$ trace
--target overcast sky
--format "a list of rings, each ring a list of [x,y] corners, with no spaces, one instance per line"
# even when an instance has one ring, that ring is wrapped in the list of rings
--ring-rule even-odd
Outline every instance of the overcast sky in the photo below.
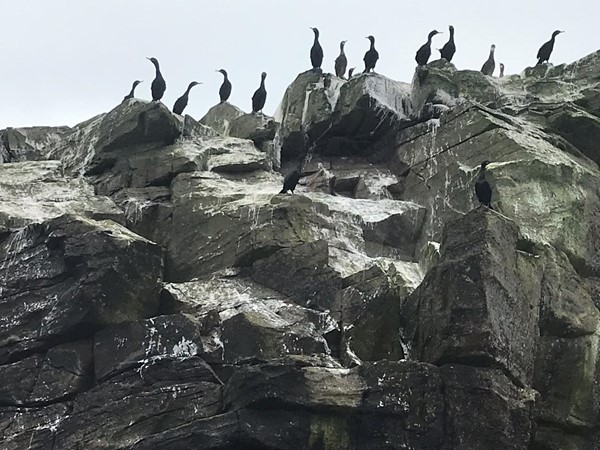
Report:
[[[129,90],[134,79],[144,80],[136,92],[138,97],[148,99],[155,68],[144,58],[152,56],[158,59],[167,84],[164,102],[170,108],[192,80],[204,82],[192,90],[187,112],[199,120],[217,100],[222,77],[215,69],[226,68],[234,87],[230,101],[245,110],[250,110],[250,98],[259,85],[261,72],[266,70],[268,96],[264,113],[273,114],[286,88],[300,72],[310,68],[309,52],[313,37],[311,26],[320,28],[325,57],[323,67],[330,73],[339,50],[339,41],[348,40],[346,47],[350,67],[364,68],[362,58],[368,47],[367,35],[374,34],[380,58],[375,71],[397,80],[410,82],[415,66],[414,55],[433,28],[445,33],[434,38],[433,48],[441,48],[448,38],[448,25],[455,26],[457,51],[453,61],[459,69],[479,69],[487,58],[490,44],[496,44],[496,61],[505,63],[507,73],[520,73],[526,66],[535,64],[537,51],[555,29],[567,30],[557,40],[550,62],[557,64],[573,61],[599,49],[598,24],[600,1],[504,0],[493,2],[478,0],[434,0],[419,2],[391,0],[59,0],[2,0],[0,33],[1,66],[0,71],[0,126],[73,125],[114,107]],[[432,59],[440,54],[435,50]]]

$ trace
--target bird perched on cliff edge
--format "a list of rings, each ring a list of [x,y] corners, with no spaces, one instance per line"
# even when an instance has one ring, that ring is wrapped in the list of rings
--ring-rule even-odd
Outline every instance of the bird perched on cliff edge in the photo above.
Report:
[[[267,93],[265,86],[265,79],[267,75],[264,71],[261,75],[261,82],[260,86],[253,95],[252,100],[252,113],[256,113],[262,111],[266,101]]]
[[[499,78],[505,77],[504,76],[504,71],[505,67],[503,63],[500,63],[499,67],[500,69]]]
[[[355,70],[355,67],[353,67],[349,69],[348,74],[348,79],[352,78],[354,70]]]
[[[344,47],[346,42],[345,40],[340,42],[340,55],[336,59],[334,65],[336,76],[343,79],[347,66],[347,58],[344,52]]]
[[[166,83],[162,75],[160,70],[159,63],[156,58],[152,57],[153,58],[146,58],[151,61],[155,67],[156,71],[156,75],[151,85],[151,89],[153,101],[159,101],[163,96],[166,89]]]
[[[440,51],[441,58],[445,59],[446,61],[451,62],[451,61],[456,50],[454,39],[454,27],[450,24],[449,29],[450,36],[448,42],[444,45]]]
[[[201,83],[193,81],[188,86],[184,93],[181,97],[177,99],[173,107],[173,112],[176,114],[181,115],[186,107],[188,102],[189,95],[191,88]]]
[[[426,65],[431,55],[431,44],[433,36],[437,34],[442,34],[436,30],[432,30],[428,35],[428,39],[426,43],[420,47],[416,53],[415,59],[418,65],[422,66]]]
[[[319,42],[319,29],[310,27],[314,33],[314,42],[310,52],[310,57],[313,69],[320,69],[322,64],[323,58],[323,50]]]
[[[223,103],[227,101],[230,96],[232,88],[231,82],[229,81],[227,72],[223,69],[216,70],[222,74],[223,74],[224,78],[223,82],[219,90],[220,102],[221,103]]]
[[[375,47],[375,39],[372,35],[365,38],[370,40],[370,48],[365,54],[363,59],[365,64],[365,68],[363,73],[367,73],[374,69],[377,61],[379,59],[379,55]]]
[[[279,194],[287,193],[289,190],[293,194],[296,187],[299,181],[302,176],[301,170],[295,169],[287,175],[284,179],[283,187]]]
[[[539,50],[537,55],[538,61],[536,65],[540,65],[543,63],[548,61],[550,57],[553,50],[554,45],[556,36],[561,33],[564,33],[564,31],[557,30],[554,31],[550,40],[542,45]]]
[[[491,205],[492,191],[491,187],[489,183],[485,178],[486,172],[486,166],[491,162],[486,160],[482,162],[478,179],[475,184],[475,192],[478,199],[480,203],[492,209],[493,209]]]
[[[488,59],[483,65],[481,69],[481,72],[485,75],[492,76],[493,73],[495,69],[495,61],[494,59],[495,45],[491,45],[490,49],[490,53]]]
[[[133,82],[133,84],[130,93],[124,97],[124,101],[129,99],[134,98],[134,92],[136,88],[142,82],[141,80],[137,80]]]

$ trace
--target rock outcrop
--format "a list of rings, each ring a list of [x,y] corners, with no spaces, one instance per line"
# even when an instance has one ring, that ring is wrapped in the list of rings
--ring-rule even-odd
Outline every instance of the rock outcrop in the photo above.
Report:
[[[600,125],[600,55],[599,51],[570,65],[529,67],[522,74],[496,79],[437,60],[417,70],[410,86],[373,73],[345,80],[312,70],[299,75],[286,92],[275,118],[243,112],[227,102],[213,107],[201,121],[173,115],[159,102],[128,101],[75,127],[0,130],[0,424],[3,449],[399,449],[600,449],[600,221]],[[472,190],[482,161],[487,159],[493,210],[479,205]],[[301,165],[306,173],[293,194],[280,194],[283,170]]]

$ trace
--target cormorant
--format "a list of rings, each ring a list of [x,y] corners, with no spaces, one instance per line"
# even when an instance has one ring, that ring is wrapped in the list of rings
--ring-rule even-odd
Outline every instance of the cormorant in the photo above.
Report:
[[[418,65],[422,66],[426,65],[431,55],[431,45],[432,37],[436,35],[441,33],[436,30],[432,30],[428,35],[428,39],[426,43],[422,46],[419,49],[416,53],[415,59]]]
[[[499,76],[500,78],[504,77],[504,71],[505,67],[503,63],[500,63],[499,68],[500,66],[500,71]]]
[[[223,103],[227,101],[230,96],[232,88],[231,82],[229,81],[227,72],[223,69],[217,70],[217,72],[219,72],[224,75],[224,80],[219,90],[220,102],[221,103]]]
[[[365,69],[362,73],[367,73],[374,69],[377,61],[379,59],[379,55],[375,47],[375,38],[372,36],[365,37],[370,40],[370,48],[365,54],[363,59],[365,64]]]
[[[486,166],[491,162],[486,160],[487,161],[482,162],[480,172],[478,179],[475,184],[475,192],[477,197],[481,204],[493,209],[491,205],[492,191],[491,187],[489,183],[485,178]]]
[[[495,45],[491,45],[490,52],[488,60],[484,63],[481,69],[481,72],[485,75],[491,76],[493,73],[495,69],[495,62],[494,57]]]
[[[343,79],[347,66],[347,58],[344,52],[344,46],[347,41],[343,40],[340,44],[340,55],[336,59],[334,64],[336,76]]]
[[[188,86],[185,92],[181,97],[177,99],[173,107],[173,112],[176,114],[181,115],[183,112],[188,103],[189,91],[190,93],[191,88],[202,83],[199,83],[195,81],[192,81]]]
[[[138,80],[137,80],[133,82],[133,84],[130,93],[124,97],[124,101],[129,99],[134,98],[134,92],[136,88],[142,81]]]
[[[265,88],[265,79],[267,75],[264,71],[261,75],[261,82],[260,86],[253,95],[252,100],[252,113],[256,113],[262,110],[266,101],[267,92]]]
[[[450,63],[456,50],[454,39],[454,27],[450,24],[449,29],[450,36],[449,40],[442,48],[440,51],[441,57]]]
[[[287,193],[289,190],[293,194],[296,187],[300,179],[303,176],[300,170],[295,169],[284,178],[283,187],[279,194]]]
[[[320,69],[322,64],[323,58],[323,50],[319,42],[319,29],[311,27],[315,35],[314,39],[314,43],[311,49],[310,53],[310,57],[313,69]]]
[[[543,63],[548,61],[553,50],[554,45],[556,36],[564,31],[558,30],[554,31],[550,40],[542,45],[539,50],[537,55],[538,61],[536,65],[540,65]]]
[[[348,79],[350,79],[353,75],[353,73],[355,69],[355,67],[351,68],[350,68],[348,72]]]
[[[153,58],[148,58],[154,65],[156,69],[156,74],[155,78],[152,83],[151,86],[152,97],[153,101],[159,101],[163,96],[166,89],[166,83],[160,71],[159,64],[156,58],[152,57]]]

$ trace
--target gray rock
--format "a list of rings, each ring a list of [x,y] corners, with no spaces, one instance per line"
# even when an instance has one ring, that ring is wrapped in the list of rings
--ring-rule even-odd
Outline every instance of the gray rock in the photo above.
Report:
[[[242,110],[228,102],[220,103],[212,107],[200,121],[201,124],[211,127],[218,133],[223,136],[228,136],[231,125],[233,121],[244,114]]]
[[[261,147],[265,142],[273,140],[280,125],[273,118],[260,113],[255,114],[246,114],[239,116],[231,121],[228,132],[230,136],[239,138],[252,140],[256,146]]]
[[[47,153],[49,149],[72,131],[69,127],[64,126],[62,127],[39,127],[7,128],[0,131],[0,145],[2,156],[2,162],[16,162],[42,160],[47,159]]]

